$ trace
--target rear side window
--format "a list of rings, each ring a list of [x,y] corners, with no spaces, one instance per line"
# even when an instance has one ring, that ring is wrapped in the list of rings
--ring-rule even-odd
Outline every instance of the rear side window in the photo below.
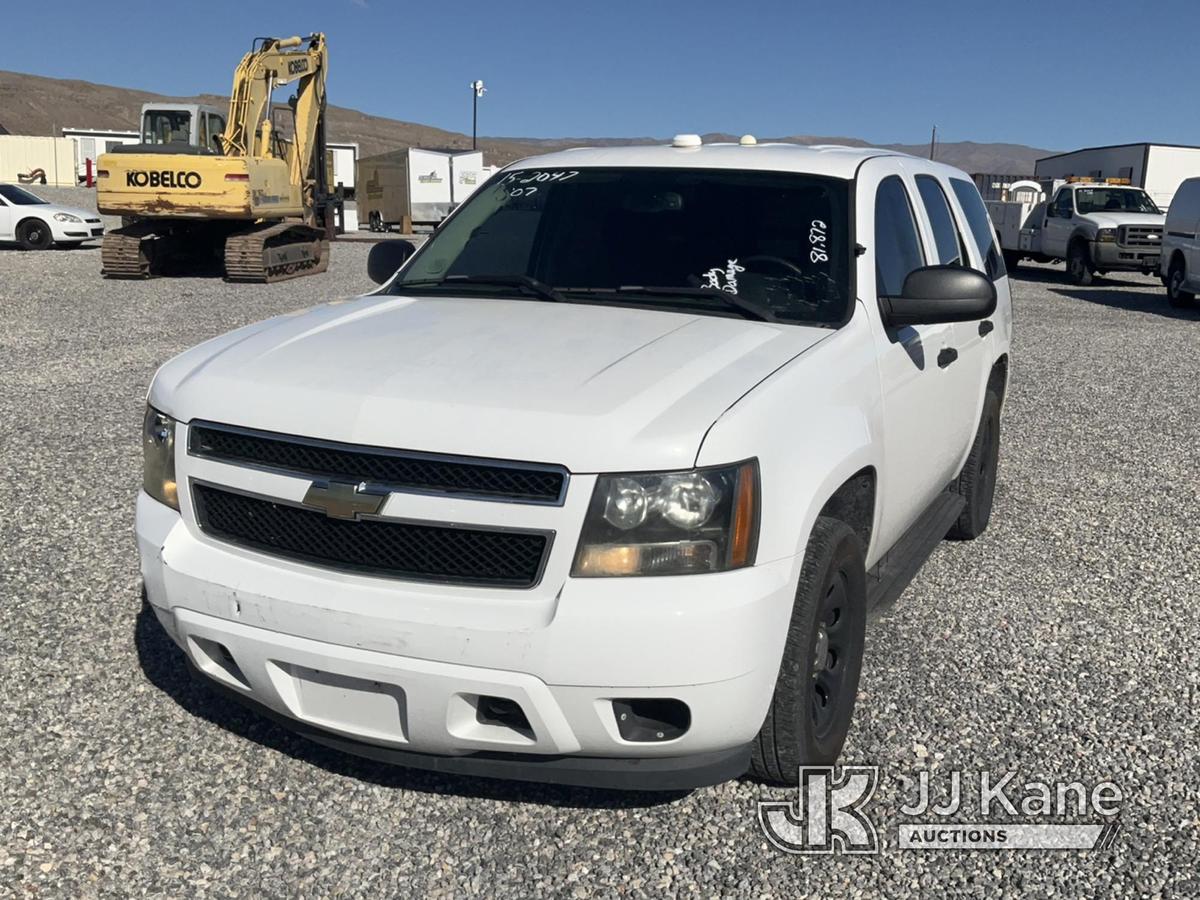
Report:
[[[921,199],[930,220],[933,230],[938,260],[941,265],[949,265],[960,266],[964,264],[964,256],[960,233],[953,219],[947,199],[937,179],[928,175],[918,175],[915,179]]]
[[[967,219],[969,228],[985,262],[985,274],[994,281],[1007,274],[1002,257],[996,244],[995,237],[986,208],[975,185],[971,182],[955,178],[951,178],[950,183]]]
[[[881,296],[900,296],[904,282],[910,272],[925,265],[923,252],[907,192],[899,176],[890,176],[882,181],[877,191],[875,209],[875,243],[877,294]]]

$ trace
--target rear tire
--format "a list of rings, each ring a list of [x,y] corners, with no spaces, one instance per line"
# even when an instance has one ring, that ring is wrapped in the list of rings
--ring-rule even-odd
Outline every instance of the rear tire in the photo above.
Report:
[[[1182,289],[1186,282],[1186,270],[1181,260],[1175,259],[1171,264],[1167,279],[1166,287],[1168,302],[1172,308],[1187,308],[1193,306],[1195,299],[1195,294]]]
[[[986,391],[980,423],[968,458],[952,487],[953,492],[962,496],[966,504],[959,518],[946,536],[953,540],[973,540],[987,529],[993,504],[1000,445],[1000,398],[991,388]]]
[[[1075,241],[1069,246],[1067,258],[1067,269],[1069,277],[1074,284],[1082,286],[1090,286],[1094,280],[1094,270],[1086,244],[1081,241]]]
[[[1015,272],[1019,267],[1024,256],[1019,251],[1004,250],[1002,254],[1007,272]]]
[[[819,517],[807,545],[780,668],[770,706],[752,750],[751,772],[758,778],[774,784],[795,785],[800,765],[832,765],[838,757],[850,726],[861,671],[866,619],[866,585],[864,547],[854,531],[838,519]]]
[[[50,247],[53,242],[53,237],[49,225],[37,219],[31,219],[22,223],[17,230],[17,241],[22,250],[44,250]]]

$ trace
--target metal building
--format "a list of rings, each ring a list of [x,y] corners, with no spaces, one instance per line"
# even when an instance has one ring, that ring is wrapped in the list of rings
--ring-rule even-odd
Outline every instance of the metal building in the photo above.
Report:
[[[1167,208],[1180,184],[1187,178],[1200,175],[1200,147],[1183,145],[1136,143],[1082,149],[1038,159],[1035,165],[1035,179],[1052,178],[1085,177],[1100,179],[1121,178],[1145,189],[1160,207]]]

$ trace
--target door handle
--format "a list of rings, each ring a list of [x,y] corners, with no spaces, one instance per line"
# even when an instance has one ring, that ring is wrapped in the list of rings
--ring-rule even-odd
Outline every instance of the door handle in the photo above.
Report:
[[[937,360],[938,368],[945,368],[958,359],[958,351],[953,348],[943,348],[939,353]]]
[[[980,337],[984,337],[994,330],[994,323],[989,320],[984,320],[979,323],[978,330]]]

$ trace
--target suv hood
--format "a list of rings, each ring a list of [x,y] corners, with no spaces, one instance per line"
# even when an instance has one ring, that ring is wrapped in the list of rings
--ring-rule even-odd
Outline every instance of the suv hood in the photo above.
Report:
[[[202,344],[167,363],[154,379],[149,402],[182,421],[198,419],[303,436],[413,450],[565,465],[574,472],[680,468],[692,466],[706,431],[723,412],[770,373],[832,333],[829,329],[635,308],[471,297],[410,298],[373,295],[259,323]]]
[[[1095,212],[1086,214],[1086,218],[1100,227],[1110,227],[1114,228],[1125,225],[1165,226],[1165,214],[1138,213],[1126,212]]]

